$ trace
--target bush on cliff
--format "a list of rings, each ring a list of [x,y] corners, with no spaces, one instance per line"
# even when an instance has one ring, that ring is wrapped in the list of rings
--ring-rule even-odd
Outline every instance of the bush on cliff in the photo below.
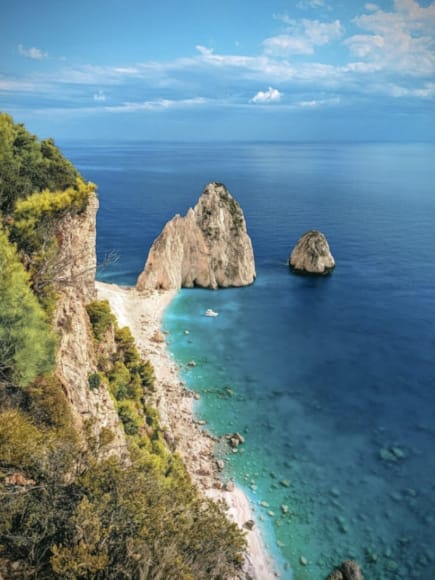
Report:
[[[65,215],[73,215],[81,212],[86,208],[90,195],[95,192],[95,185],[91,182],[87,183],[78,178],[74,185],[64,190],[52,191],[45,189],[40,192],[33,193],[24,199],[17,201],[12,216],[11,238],[16,242],[20,249],[29,254],[39,251],[46,240],[54,235],[57,222]]]
[[[92,182],[86,183],[78,177],[75,187],[70,187],[62,191],[51,191],[47,189],[30,195],[24,199],[17,200],[14,210],[7,220],[11,240],[15,242],[30,275],[32,289],[49,313],[54,307],[56,298],[55,285],[63,279],[66,264],[59,253],[59,240],[62,235],[60,220],[67,215],[75,215],[85,210],[90,197],[95,191],[95,186]]]
[[[0,412],[0,496],[2,517],[0,521],[0,556],[18,564],[18,577],[55,578],[177,578],[206,579],[235,577],[240,571],[245,543],[244,537],[236,525],[228,522],[222,509],[211,500],[201,497],[192,484],[178,456],[166,453],[166,460],[152,461],[142,455],[129,466],[122,465],[114,456],[98,462],[73,442],[50,429],[36,426],[28,413],[16,410]]]
[[[55,340],[45,314],[29,286],[29,278],[19,258],[15,246],[11,244],[5,231],[0,228],[0,381],[5,381],[23,387],[28,386],[38,376],[53,369],[55,353]]]
[[[75,188],[80,174],[74,167],[62,154],[51,139],[40,141],[20,124],[15,124],[11,116],[0,112],[0,211],[10,213],[13,209],[17,200],[24,198],[35,192],[47,189],[51,191],[64,190],[71,187]]]
[[[90,320],[94,338],[98,342],[102,340],[109,329],[114,326],[116,320],[111,311],[109,303],[106,299],[101,301],[94,301],[86,305],[86,307]]]
[[[77,170],[62,154],[51,139],[40,141],[20,124],[15,124],[11,116],[5,113],[0,113],[0,217],[4,227],[8,230],[10,239],[15,243],[23,263],[30,275],[32,288],[48,312],[53,309],[55,300],[54,281],[61,276],[65,265],[60,263],[57,238],[60,219],[65,215],[79,213],[86,208],[89,198],[95,191],[95,185],[84,181]]]

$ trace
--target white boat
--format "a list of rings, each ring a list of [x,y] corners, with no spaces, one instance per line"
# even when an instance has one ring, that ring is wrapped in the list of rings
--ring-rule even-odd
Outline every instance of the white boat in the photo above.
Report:
[[[219,314],[211,309],[207,309],[205,313],[205,316],[211,317],[215,317]]]

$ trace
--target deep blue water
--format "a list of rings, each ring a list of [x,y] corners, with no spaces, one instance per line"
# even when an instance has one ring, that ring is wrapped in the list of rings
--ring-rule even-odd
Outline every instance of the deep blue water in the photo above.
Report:
[[[228,454],[225,478],[234,477],[250,496],[272,552],[291,565],[294,579],[322,580],[334,565],[351,556],[360,560],[367,578],[435,578],[435,389],[435,145],[419,144],[215,144],[124,143],[109,145],[66,145],[63,150],[87,178],[99,184],[100,209],[97,226],[97,245],[100,262],[111,249],[119,253],[119,263],[99,272],[100,279],[133,285],[144,263],[150,245],[168,219],[195,204],[205,185],[211,181],[223,181],[243,208],[254,247],[257,270],[257,281],[248,288],[216,291],[182,289],[167,311],[164,323],[169,332],[170,349],[183,368],[183,378],[202,395],[195,411],[208,422],[207,428],[219,435],[238,430],[247,437],[241,453]],[[293,276],[286,267],[289,253],[301,234],[313,227],[325,232],[338,266],[330,277],[318,279]],[[202,316],[209,306],[220,313],[214,320]],[[192,369],[185,364],[192,359],[199,363]],[[292,572],[284,569],[282,577],[291,578]]]

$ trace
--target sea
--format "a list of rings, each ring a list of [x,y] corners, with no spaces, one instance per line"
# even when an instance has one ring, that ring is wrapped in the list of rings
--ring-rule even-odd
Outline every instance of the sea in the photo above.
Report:
[[[98,184],[100,206],[97,222],[98,279],[133,286],[151,245],[167,221],[194,205],[208,182],[223,182],[243,209],[255,252],[257,278],[250,287],[223,290],[181,289],[166,311],[163,322],[170,350],[188,387],[200,394],[194,413],[216,437],[239,431],[246,441],[234,452],[224,443],[217,445],[216,454],[225,458],[224,480],[233,480],[248,494],[259,529],[283,579],[322,580],[345,559],[357,559],[367,579],[435,579],[435,144],[377,143],[181,143],[117,142],[66,142],[60,147],[86,178]],[[325,233],[337,265],[328,277],[301,277],[290,272],[287,260],[298,238],[311,228]],[[208,307],[219,313],[214,319],[203,315]]]

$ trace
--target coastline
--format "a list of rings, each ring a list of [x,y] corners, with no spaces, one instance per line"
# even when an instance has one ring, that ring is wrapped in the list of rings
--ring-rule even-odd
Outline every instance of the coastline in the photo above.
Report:
[[[118,321],[119,327],[128,326],[134,336],[138,349],[142,356],[150,361],[154,368],[156,380],[156,390],[154,403],[159,412],[161,425],[165,430],[168,444],[180,454],[192,479],[203,493],[217,501],[222,500],[228,505],[227,515],[247,532],[247,540],[248,548],[245,563],[245,572],[255,580],[268,580],[278,577],[277,568],[267,551],[256,524],[250,531],[243,526],[246,522],[254,520],[254,515],[247,496],[240,487],[230,486],[231,491],[225,490],[219,477],[218,465],[213,453],[217,439],[200,426],[193,415],[193,394],[180,379],[179,369],[167,350],[165,338],[160,327],[164,311],[176,294],[176,290],[166,291],[151,291],[139,292],[133,287],[122,286],[100,282],[96,282],[98,300],[108,300],[112,310]]]

